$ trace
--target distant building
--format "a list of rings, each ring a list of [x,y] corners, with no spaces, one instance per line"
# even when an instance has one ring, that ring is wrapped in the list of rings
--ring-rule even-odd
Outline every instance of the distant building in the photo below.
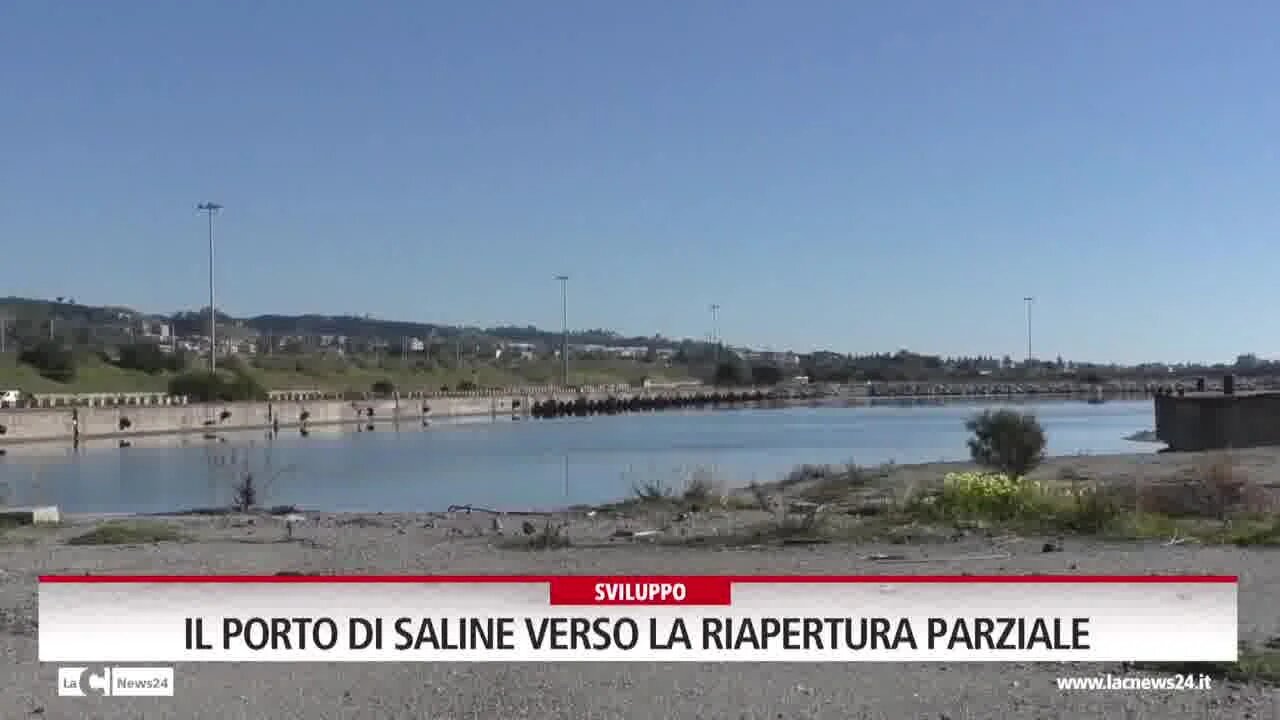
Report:
[[[139,333],[140,337],[159,341],[165,343],[169,342],[173,336],[171,324],[165,320],[157,319],[145,319],[140,322]]]

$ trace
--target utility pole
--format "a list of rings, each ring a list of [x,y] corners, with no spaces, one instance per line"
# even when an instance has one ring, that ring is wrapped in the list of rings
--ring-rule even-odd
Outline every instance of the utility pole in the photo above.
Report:
[[[1027,339],[1027,362],[1028,370],[1030,370],[1032,357],[1032,308],[1034,301],[1034,297],[1028,296],[1023,298],[1026,305]]]
[[[568,380],[569,366],[568,355],[567,300],[567,287],[568,275],[557,275],[556,278],[561,284],[562,296],[562,346],[561,350],[562,368],[562,387],[568,387]]]
[[[197,210],[207,215],[208,219],[208,252],[209,312],[210,316],[209,325],[210,350],[209,363],[209,370],[211,374],[216,372],[216,311],[214,285],[214,249],[213,220],[215,214],[223,208],[220,204],[209,202],[198,204]]]
[[[718,312],[721,306],[713,303],[710,307],[712,315],[712,338],[714,345],[714,360],[716,365],[719,366],[720,346],[720,342],[718,330]]]

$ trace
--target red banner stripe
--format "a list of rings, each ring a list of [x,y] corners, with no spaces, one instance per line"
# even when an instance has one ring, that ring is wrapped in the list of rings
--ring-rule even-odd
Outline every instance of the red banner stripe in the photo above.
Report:
[[[550,605],[674,605],[687,606],[730,605],[732,580],[715,576],[648,577],[626,576],[567,576],[553,579],[550,584]]]
[[[686,583],[714,580],[731,584],[868,584],[954,583],[959,584],[1007,583],[1016,584],[1165,584],[1238,583],[1238,576],[1196,575],[867,575],[833,576],[776,575],[770,576],[692,575],[678,577]],[[41,575],[38,580],[43,583],[179,583],[199,584],[214,583],[313,583],[317,584],[404,583],[521,584],[550,583],[579,576],[519,575],[189,575]]]

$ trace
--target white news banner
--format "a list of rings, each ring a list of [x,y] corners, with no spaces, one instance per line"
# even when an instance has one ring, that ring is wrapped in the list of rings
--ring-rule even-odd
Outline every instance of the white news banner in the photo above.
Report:
[[[704,662],[817,661],[1077,662],[1082,661],[1233,661],[1237,659],[1237,579],[1218,576],[739,576],[633,577],[557,576],[298,577],[53,576],[41,578],[39,589],[39,652],[41,661],[66,663],[255,662],[697,661]]]

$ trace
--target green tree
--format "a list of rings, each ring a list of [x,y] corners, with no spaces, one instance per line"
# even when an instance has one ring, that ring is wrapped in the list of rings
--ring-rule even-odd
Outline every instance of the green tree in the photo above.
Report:
[[[20,362],[32,366],[44,377],[59,382],[69,382],[75,378],[76,368],[76,363],[74,355],[69,349],[60,343],[50,340],[45,340],[22,352],[19,357]]]
[[[184,366],[184,358],[178,353],[167,353],[156,343],[135,343],[119,347],[119,358],[115,365],[122,368],[141,371],[151,374],[155,374],[166,371],[178,371]]]
[[[1024,476],[1043,461],[1046,442],[1046,437],[1043,429],[1034,415],[1020,413],[1007,409],[985,411],[969,419],[965,427],[974,435],[967,441],[972,459],[981,465],[1018,477]]]
[[[774,365],[755,365],[750,369],[751,380],[754,384],[770,386],[776,385],[783,380],[783,374],[781,369]]]
[[[751,368],[739,358],[734,358],[720,363],[716,366],[714,376],[714,384],[721,386],[741,386],[751,384],[752,380]]]
[[[267,399],[267,391],[248,373],[240,372],[228,374],[203,371],[191,371],[175,376],[169,383],[168,391],[170,395],[185,396],[195,402],[225,402],[263,400]]]

